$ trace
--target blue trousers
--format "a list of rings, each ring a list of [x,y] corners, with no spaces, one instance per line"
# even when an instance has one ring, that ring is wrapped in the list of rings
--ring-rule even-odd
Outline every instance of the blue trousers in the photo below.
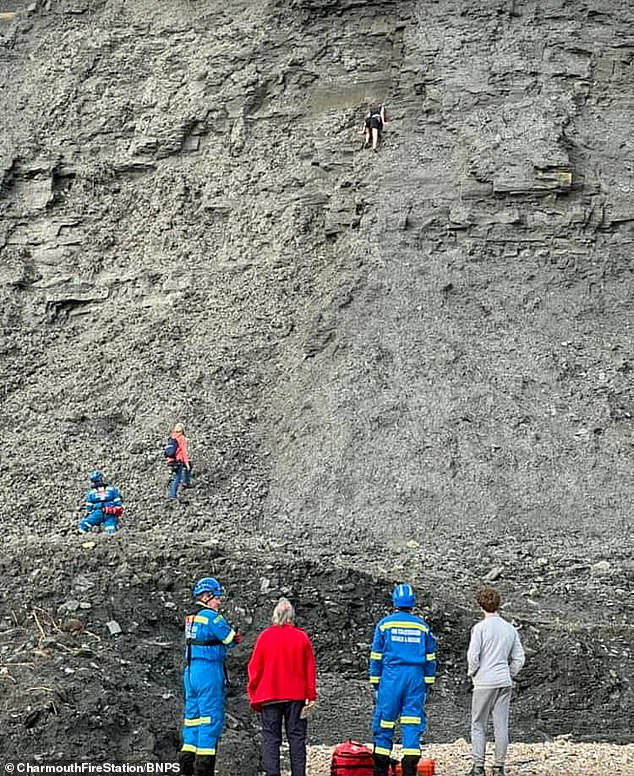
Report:
[[[102,509],[97,508],[83,517],[79,524],[79,530],[83,533],[89,532],[92,527],[98,526],[103,524],[104,533],[115,533],[118,529],[118,516],[104,513]]]
[[[224,662],[193,659],[190,666],[184,669],[185,709],[182,731],[182,739],[183,743],[181,751],[194,753],[198,755],[215,755],[218,741],[224,727],[225,687]]]
[[[176,498],[179,487],[181,484],[185,485],[189,485],[191,481],[191,474],[189,469],[184,464],[179,462],[174,466],[172,476],[169,487],[169,497],[173,499]]]
[[[375,753],[389,756],[392,749],[395,725],[400,722],[402,734],[402,755],[420,755],[420,738],[426,729],[425,703],[426,695],[426,687],[421,666],[396,666],[391,668],[385,665],[379,684],[376,705],[373,718],[373,733]]]

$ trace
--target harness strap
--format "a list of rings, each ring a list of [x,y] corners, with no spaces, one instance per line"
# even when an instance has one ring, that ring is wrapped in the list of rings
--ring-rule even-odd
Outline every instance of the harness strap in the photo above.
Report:
[[[187,655],[187,667],[189,672],[191,670],[192,650],[192,645],[199,646],[215,646],[224,644],[222,641],[216,638],[211,639],[186,639]]]
[[[222,641],[216,638],[211,639],[185,639],[188,646],[192,645],[201,646],[211,646],[222,645],[223,643]]]

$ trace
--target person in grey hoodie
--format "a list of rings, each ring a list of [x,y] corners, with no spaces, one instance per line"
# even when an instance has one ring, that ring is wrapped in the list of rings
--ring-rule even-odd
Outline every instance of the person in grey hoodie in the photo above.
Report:
[[[485,617],[472,628],[470,642],[467,655],[468,673],[473,682],[471,721],[471,732],[473,764],[470,776],[485,776],[484,768],[486,744],[486,729],[490,717],[493,721],[495,741],[495,758],[493,776],[504,776],[504,766],[508,745],[508,727],[512,682],[524,665],[525,657],[519,636],[515,628],[498,615],[501,599],[496,589],[484,587],[477,592],[476,600]]]

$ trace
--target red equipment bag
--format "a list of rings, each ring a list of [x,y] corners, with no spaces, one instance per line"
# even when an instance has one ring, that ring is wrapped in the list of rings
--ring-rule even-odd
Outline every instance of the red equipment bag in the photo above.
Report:
[[[374,766],[374,760],[372,751],[363,744],[349,739],[347,742],[337,745],[333,753],[331,761],[331,776],[373,776]]]

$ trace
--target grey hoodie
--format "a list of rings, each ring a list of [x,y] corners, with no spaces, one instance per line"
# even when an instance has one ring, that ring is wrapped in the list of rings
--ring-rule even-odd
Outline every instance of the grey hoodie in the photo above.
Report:
[[[473,627],[467,655],[468,667],[468,675],[472,678],[474,687],[483,687],[494,688],[511,686],[513,678],[518,674],[525,662],[525,656],[518,633],[512,625],[503,619],[496,613],[487,616]]]

